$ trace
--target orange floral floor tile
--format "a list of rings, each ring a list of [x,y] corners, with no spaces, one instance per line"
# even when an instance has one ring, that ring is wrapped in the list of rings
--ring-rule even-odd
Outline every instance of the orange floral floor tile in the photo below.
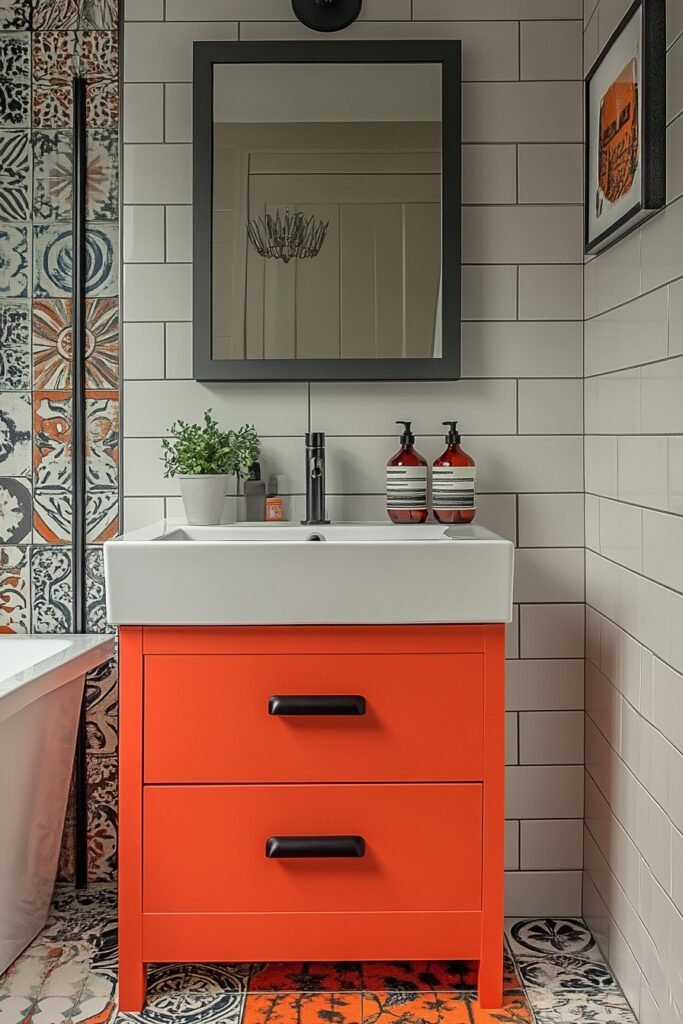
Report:
[[[482,1010],[474,993],[466,992],[419,992],[394,991],[390,992],[363,992],[362,1024],[533,1024],[534,1018],[525,996],[520,992],[505,994],[503,1008],[492,1010]]]
[[[339,991],[359,991],[363,986],[361,967],[360,963],[264,963],[253,968],[249,984],[250,992],[316,992]]]
[[[362,997],[360,992],[299,992],[297,993],[264,993],[248,994],[245,999],[241,1024],[361,1024],[362,1016]]]
[[[372,991],[401,990],[436,991],[458,991],[476,988],[478,975],[478,963],[474,961],[447,961],[433,962],[367,962],[362,964],[363,989]]]

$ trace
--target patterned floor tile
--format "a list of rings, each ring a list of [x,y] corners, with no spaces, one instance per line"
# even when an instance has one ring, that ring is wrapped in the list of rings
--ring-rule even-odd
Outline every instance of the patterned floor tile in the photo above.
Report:
[[[550,991],[539,990],[533,994],[532,1002],[537,1024],[614,1024],[637,1024],[636,1018],[627,1001],[620,991],[607,992],[599,990],[586,990],[580,993],[563,993],[559,995]]]
[[[615,982],[611,973],[604,963],[594,959],[585,959],[565,954],[552,954],[554,955],[517,956],[517,966],[524,984],[528,987],[534,987],[558,991],[573,991],[615,988]]]
[[[29,132],[25,130],[1,130],[0,135],[0,219],[7,221],[15,221],[26,220],[29,214],[30,172],[31,165]]]
[[[362,1017],[362,998],[360,992],[300,992],[296,993],[264,993],[250,994],[246,996],[241,1024],[322,1024],[360,1024]]]
[[[319,963],[275,963],[254,965],[249,980],[249,992],[314,992],[337,991],[354,991],[362,989],[361,963]]]
[[[28,548],[16,546],[0,547],[0,634],[28,633],[30,629],[30,614],[29,610],[30,594],[30,577]]]
[[[34,391],[33,411],[34,477],[34,523],[37,541],[46,541],[50,543],[69,543],[71,535],[73,493],[72,482],[72,400],[71,391]]]
[[[371,962],[362,964],[363,988],[372,991],[459,991],[476,989],[478,974],[478,963],[470,961],[416,962]]]
[[[513,955],[565,953],[587,959],[601,960],[601,955],[593,937],[582,921],[575,919],[526,918],[506,921],[506,932]]]
[[[30,40],[28,32],[2,32],[0,36],[0,80],[28,80],[30,71]]]
[[[143,1024],[238,1024],[242,1014],[248,968],[240,965],[214,964],[166,964],[151,966],[148,972],[147,1004],[141,1014],[118,1013],[116,1022],[139,1022]],[[248,998],[261,999],[288,999],[288,996],[256,996]],[[287,1017],[294,1024],[306,1024],[304,1020],[295,1021]],[[268,1024],[277,1024],[276,1019],[271,1017]],[[252,1018],[261,1024],[263,1017]],[[320,1024],[319,1020],[311,1020],[310,1024]],[[243,1023],[247,1020],[245,1008]]]
[[[420,992],[393,991],[389,992],[363,992],[363,1024],[443,1024],[504,1024],[533,1024],[533,1014],[522,992],[507,994],[504,998],[503,1006],[495,1010],[482,1010],[474,993]]]

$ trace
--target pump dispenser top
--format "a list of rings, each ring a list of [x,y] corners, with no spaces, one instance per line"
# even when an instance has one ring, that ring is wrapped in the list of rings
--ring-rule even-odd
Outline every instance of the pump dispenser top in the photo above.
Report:
[[[415,441],[415,436],[411,429],[412,421],[404,421],[398,420],[396,423],[404,426],[404,431],[400,439],[402,444],[407,445],[413,445]]]
[[[459,445],[461,441],[461,436],[457,430],[457,425],[458,421],[443,421],[442,425],[450,427],[445,437],[446,442],[450,445]]]

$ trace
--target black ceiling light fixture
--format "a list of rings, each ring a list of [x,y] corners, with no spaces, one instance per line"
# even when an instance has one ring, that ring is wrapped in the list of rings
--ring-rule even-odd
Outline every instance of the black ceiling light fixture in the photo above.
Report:
[[[358,18],[362,5],[362,0],[292,0],[292,7],[296,16],[305,26],[316,31],[329,32],[337,31],[346,28]]]

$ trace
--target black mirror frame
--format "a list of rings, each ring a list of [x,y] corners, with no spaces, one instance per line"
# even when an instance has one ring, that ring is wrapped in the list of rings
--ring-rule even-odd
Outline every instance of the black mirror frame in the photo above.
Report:
[[[410,41],[230,42],[194,42],[193,97],[193,376],[200,381],[266,381],[457,380],[460,376],[461,257],[461,41]],[[441,358],[371,359],[242,360],[214,359],[212,351],[213,65],[231,63],[308,63],[436,63],[442,68],[442,354]]]

